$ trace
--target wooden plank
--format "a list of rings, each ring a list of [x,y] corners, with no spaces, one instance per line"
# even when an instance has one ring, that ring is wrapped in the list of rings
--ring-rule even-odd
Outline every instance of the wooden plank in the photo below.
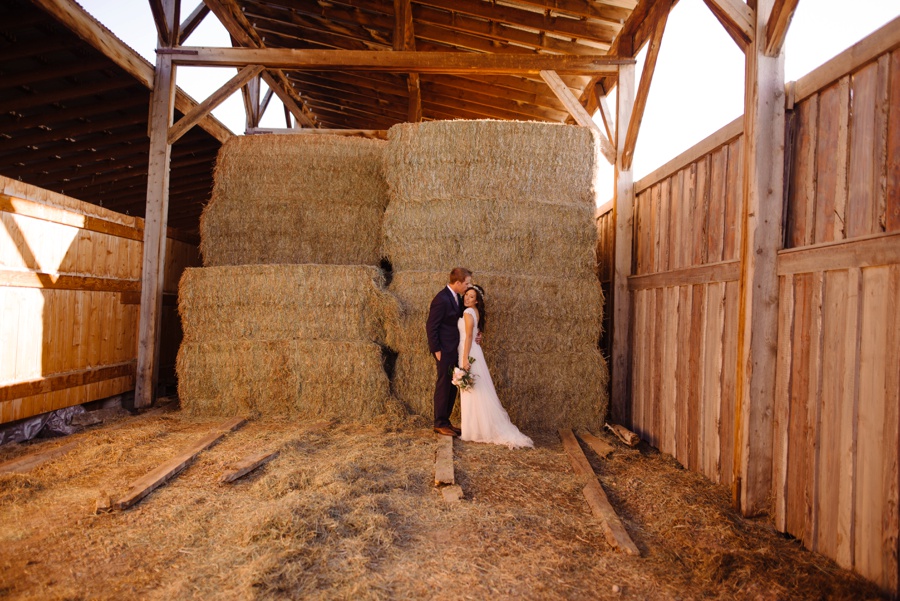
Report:
[[[659,240],[661,225],[659,214],[660,212],[660,202],[661,186],[655,186],[650,189],[649,241],[647,273],[656,273],[659,269],[659,260],[660,244]]]
[[[795,107],[798,121],[797,136],[793,153],[793,167],[791,171],[791,194],[788,200],[787,231],[787,247],[800,247],[814,244],[816,193],[816,155],[818,127],[818,97],[814,96]]]
[[[884,452],[887,378],[896,378],[897,365],[886,366],[887,334],[886,324],[896,321],[897,316],[887,314],[888,301],[887,293],[890,289],[890,267],[876,267],[863,270],[861,307],[858,415],[858,431],[864,434],[858,438],[856,455],[857,473],[854,520],[855,534],[853,547],[854,569],[867,578],[880,583],[888,578],[884,571],[883,554],[884,525],[882,519],[886,494],[883,470],[885,461]]]
[[[782,251],[778,254],[778,275],[828,270],[870,267],[900,263],[900,232],[892,234],[878,234],[860,239],[844,240],[801,248]]]
[[[604,440],[594,435],[586,430],[579,430],[577,436],[583,440],[600,458],[606,458],[615,450],[613,446],[608,443]]]
[[[682,262],[683,227],[685,210],[684,201],[684,168],[669,178],[670,190],[669,255],[669,269],[673,270],[686,267]]]
[[[809,537],[805,529],[808,524],[804,494],[806,481],[810,477],[806,455],[809,450],[807,435],[807,404],[810,384],[809,375],[810,319],[812,289],[812,274],[802,274],[794,277],[794,286],[795,310],[793,336],[791,343],[791,385],[789,395],[790,411],[788,425],[788,461],[786,503],[786,530],[796,537],[805,540]]]
[[[65,209],[5,194],[0,194],[0,211],[34,218],[96,232],[103,233],[135,240],[141,240],[143,235],[142,228],[137,227],[137,219],[135,225],[131,226],[102,219],[94,216],[81,214]]]
[[[900,50],[896,50],[891,56],[888,126],[887,159],[886,205],[884,216],[885,229],[889,232],[900,231]]]
[[[639,556],[640,552],[631,539],[618,516],[608,500],[595,474],[572,431],[561,429],[559,433],[563,446],[571,464],[576,473],[587,479],[583,492],[594,516],[601,520],[606,538],[610,545],[629,555]]]
[[[674,456],[676,455],[676,442],[678,434],[678,426],[677,417],[679,398],[676,393],[676,370],[678,359],[681,354],[677,337],[679,320],[679,287],[670,287],[656,292],[665,298],[665,311],[660,313],[657,327],[664,330],[662,339],[657,338],[656,350],[657,360],[656,376],[659,402],[661,407],[662,419],[660,449]]]
[[[628,124],[623,151],[622,166],[626,169],[630,169],[632,165],[634,152],[650,88],[658,57],[662,39],[668,17],[669,7],[660,11],[651,37],[648,43],[640,81],[634,102],[631,118]]]
[[[880,582],[883,588],[896,594],[900,588],[900,505],[900,371],[890,367],[900,365],[900,320],[894,319],[888,324],[887,332],[885,361],[885,403],[882,474],[884,495],[883,500],[883,544],[881,548],[882,556],[883,576]],[[900,310],[900,267],[895,266],[890,269],[890,283],[885,293],[887,300],[887,316],[896,316]]]
[[[746,51],[745,84],[745,172],[742,222],[741,283],[742,298],[740,307],[737,412],[740,422],[735,447],[740,459],[740,510],[746,517],[766,510],[772,475],[772,417],[774,392],[778,314],[778,281],[776,271],[777,250],[782,246],[782,229],[785,115],[784,108],[784,65],[783,54],[775,58],[765,56],[760,43],[773,0],[760,0],[756,7],[756,38]]]
[[[825,63],[796,82],[795,87],[796,102],[799,102],[821,90],[884,53],[892,50],[900,44],[900,17],[897,17],[843,52]]]
[[[850,141],[845,231],[848,238],[876,233],[873,228],[876,205],[876,192],[882,172],[882,165],[876,164],[876,145],[879,145],[881,132],[876,131],[876,95],[879,73],[878,64],[871,63],[851,76],[851,100]]]
[[[453,437],[436,434],[437,444],[435,467],[435,485],[450,484],[455,484],[455,477],[453,463]]]
[[[849,127],[850,95],[849,77],[844,77],[834,86],[822,92],[819,96],[819,119],[816,158],[817,187],[816,192],[816,220],[815,243],[828,242],[844,238],[843,229],[847,190],[847,170],[849,146]]]
[[[219,483],[231,483],[251,472],[275,459],[279,453],[276,449],[252,454],[237,463],[229,470],[223,473],[219,479]]]
[[[524,74],[537,75],[544,70],[565,74],[617,76],[621,65],[634,66],[634,59],[613,58],[603,55],[487,54],[448,52],[423,52],[401,51],[392,52],[349,50],[321,50],[274,48],[220,48],[184,47],[171,50],[159,49],[158,55],[170,56],[175,65],[237,67],[253,64],[264,64],[267,68],[320,71],[404,72],[456,74]]]
[[[669,355],[676,355],[675,385],[676,421],[676,436],[675,457],[683,466],[688,467],[690,463],[690,438],[697,434],[691,431],[689,402],[691,381],[690,374],[690,353],[679,352],[675,353],[670,352]],[[668,314],[676,317],[669,319],[677,324],[677,340],[691,342],[691,323],[693,298],[690,285],[672,289],[678,294],[677,310]]]
[[[692,243],[693,255],[690,260],[693,266],[708,263],[708,215],[710,200],[710,158],[708,154],[696,163],[696,190],[691,212],[693,239]]]
[[[690,325],[689,348],[694,350],[688,354],[688,396],[685,400],[687,404],[687,427],[690,434],[688,438],[688,460],[687,467],[694,471],[701,471],[701,447],[703,443],[701,419],[702,411],[701,401],[703,394],[702,388],[703,342],[707,310],[706,302],[705,285],[695,285],[690,287],[690,293],[692,297]]]
[[[0,286],[54,290],[75,290],[113,292],[132,292],[140,290],[141,281],[99,277],[66,275],[29,271],[19,271],[0,269]]]
[[[634,96],[634,65],[622,65],[618,81],[617,134],[617,158],[615,172],[616,191],[614,212],[615,240],[613,290],[613,335],[611,419],[616,422],[627,421],[630,398],[629,386],[631,347],[631,294],[628,287],[628,279],[632,274],[633,224],[634,198],[633,171],[622,168],[621,159],[621,149],[624,143],[623,124],[629,123]]]
[[[41,449],[31,453],[0,463],[0,474],[9,473],[26,473],[54,459],[70,452],[80,445],[80,441],[74,441],[48,449]]]
[[[178,34],[177,45],[182,45],[199,25],[210,11],[209,7],[205,3],[201,1],[188,17],[181,23]]]
[[[774,57],[781,53],[788,29],[799,1],[800,0],[776,0],[773,10],[766,27],[765,53],[767,56]]]
[[[664,272],[669,270],[671,240],[670,225],[672,220],[671,197],[671,182],[668,178],[660,182],[659,186],[660,190],[660,205],[658,222],[659,224],[659,249],[657,267],[657,272]]]
[[[794,284],[793,277],[789,275],[780,277],[779,292],[778,363],[776,371],[775,397],[773,423],[773,492],[774,526],[781,532],[787,532],[788,468],[789,427],[792,406],[790,400],[790,392],[792,384],[793,335],[794,319]]]
[[[704,284],[717,282],[738,281],[740,265],[738,261],[725,261],[727,262],[714,263],[640,276],[630,276],[628,284],[630,290],[637,290],[674,286]]]
[[[697,187],[697,163],[693,163],[683,171],[682,190],[681,200],[682,206],[680,213],[681,221],[681,243],[679,247],[680,258],[679,262],[682,267],[688,267],[692,266],[694,235],[693,227],[694,223],[692,212],[696,203]]]
[[[727,178],[725,202],[725,228],[723,244],[723,261],[738,259],[742,232],[741,210],[743,190],[743,135],[730,143],[728,147]]]
[[[224,437],[228,432],[236,429],[246,421],[241,418],[237,418],[226,421],[213,431],[195,442],[173,458],[132,483],[128,492],[112,504],[115,510],[126,510],[139,502],[153,491],[161,486],[188,467],[201,452],[211,447]]]
[[[707,237],[706,244],[706,263],[716,263],[722,261],[724,237],[724,231],[727,160],[727,148],[719,148],[710,155],[708,206],[706,228]]]
[[[703,434],[703,473],[714,482],[719,482],[721,456],[721,445],[719,427],[721,416],[722,392],[721,385],[723,365],[723,328],[725,312],[725,282],[706,285],[707,301],[707,325],[705,329],[703,373],[703,412],[702,416]]]
[[[634,307],[633,312],[634,318],[632,370],[632,401],[630,405],[629,419],[626,423],[631,430],[643,431],[641,423],[644,403],[647,396],[652,393],[651,381],[651,366],[648,339],[652,332],[654,314],[652,305],[653,291],[637,291],[633,296]]]
[[[822,313],[824,278],[824,273],[814,273],[811,278],[811,292],[808,353],[809,359],[809,387],[806,402],[806,434],[805,443],[808,447],[806,453],[806,469],[807,477],[803,492],[806,524],[804,528],[804,545],[814,551],[817,547],[819,510],[816,500],[818,485],[821,445],[819,439],[821,408],[822,358]]]
[[[595,123],[592,117],[580,103],[578,99],[554,70],[540,70],[540,76],[546,83],[579,125],[593,129],[597,132],[600,145],[601,152],[611,164],[615,164],[617,152],[610,141]],[[630,164],[625,166],[626,171],[630,168]]]

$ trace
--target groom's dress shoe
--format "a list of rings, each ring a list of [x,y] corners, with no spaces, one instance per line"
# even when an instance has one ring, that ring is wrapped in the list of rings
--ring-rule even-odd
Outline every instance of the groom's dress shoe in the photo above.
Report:
[[[449,428],[455,432],[457,436],[461,436],[461,429],[452,425],[450,425]]]
[[[441,426],[439,427],[434,427],[434,431],[435,433],[447,436],[456,437],[460,435],[452,427],[446,426]]]

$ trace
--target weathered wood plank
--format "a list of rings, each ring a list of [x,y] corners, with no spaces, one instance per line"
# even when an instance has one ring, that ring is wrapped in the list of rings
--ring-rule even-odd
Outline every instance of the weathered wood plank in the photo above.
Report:
[[[621,521],[609,502],[593,470],[583,452],[577,440],[571,430],[558,430],[564,449],[575,472],[587,480],[584,490],[584,495],[595,517],[601,520],[606,538],[610,545],[630,555],[640,556],[639,551],[625,529]]]
[[[661,414],[660,450],[675,456],[676,450],[676,426],[678,403],[676,384],[676,365],[680,354],[679,342],[676,338],[678,330],[678,287],[672,287],[657,291],[665,301],[664,311],[660,313],[657,327],[664,331],[661,339],[657,339],[655,350],[658,358],[656,372],[659,402]]]
[[[655,314],[653,304],[654,295],[653,291],[636,291],[634,295],[634,321],[632,371],[632,397],[630,417],[627,423],[631,429],[643,432],[643,409],[647,398],[652,392],[652,364],[651,345],[647,342],[653,331]]]
[[[892,53],[891,57],[888,126],[887,157],[886,207],[884,215],[885,229],[889,232],[900,231],[900,48]]]
[[[814,273],[811,278],[810,327],[809,346],[806,352],[809,356],[809,387],[806,402],[806,442],[807,446],[806,457],[806,468],[807,478],[803,492],[806,519],[804,543],[807,548],[816,549],[817,543],[819,510],[816,498],[818,485],[821,448],[819,437],[821,410],[822,352],[822,314],[824,273]]]
[[[710,156],[705,156],[696,163],[696,191],[691,211],[693,239],[692,243],[693,253],[691,260],[691,265],[700,265],[708,262],[708,214],[710,202]]]
[[[436,434],[437,444],[435,467],[435,485],[448,484],[455,484],[455,477],[453,463],[453,437]]]
[[[888,323],[885,359],[885,403],[882,474],[884,495],[883,500],[883,543],[881,547],[883,576],[880,583],[886,590],[897,591],[900,586],[900,500],[900,371],[891,367],[900,365],[900,320],[894,319]],[[886,315],[895,317],[900,311],[900,266],[894,266],[890,269],[889,286],[885,293],[887,300]]]
[[[788,226],[788,247],[802,247],[814,243],[816,194],[816,157],[818,122],[818,96],[814,96],[796,106],[795,111],[799,120],[797,137],[793,157],[791,195],[789,199],[787,220]]]
[[[52,392],[132,375],[134,374],[135,364],[133,360],[123,363],[97,367],[57,374],[53,374],[34,379],[6,384],[0,386],[0,402]]]
[[[725,203],[725,229],[723,245],[723,261],[735,260],[739,258],[742,230],[741,214],[743,177],[743,135],[730,143],[728,147],[727,176]]]
[[[727,148],[719,148],[710,155],[709,194],[709,199],[706,228],[707,235],[706,246],[707,263],[716,263],[722,261],[724,238],[725,202],[726,188]]]
[[[774,518],[775,527],[784,533],[787,529],[788,465],[789,431],[791,410],[790,398],[793,350],[794,300],[794,287],[793,276],[780,276],[779,292],[778,361],[776,371],[775,397],[773,423],[773,490]]]
[[[789,26],[798,4],[799,0],[777,0],[766,28],[765,52],[767,56],[777,56],[782,50]]]
[[[900,263],[900,232],[890,234],[878,234],[861,239],[842,240],[804,248],[786,250],[778,253],[778,275],[830,270],[870,267]]]
[[[795,310],[793,336],[791,343],[791,386],[789,395],[790,411],[788,426],[787,512],[786,517],[787,531],[799,538],[805,540],[809,537],[806,529],[808,525],[806,500],[804,495],[806,480],[812,476],[807,472],[809,464],[805,457],[809,451],[807,418],[810,383],[810,359],[809,355],[811,328],[812,274],[799,274],[794,279]]]
[[[230,431],[234,431],[247,421],[242,418],[233,418],[222,423],[210,433],[195,442],[174,458],[133,482],[128,492],[113,504],[113,509],[124,510],[134,505],[182,471],[203,451],[214,445]]]
[[[673,212],[671,206],[671,180],[668,177],[659,183],[660,193],[660,205],[658,222],[659,226],[659,249],[657,267],[657,272],[664,272],[670,270],[671,225]]]
[[[847,192],[847,165],[848,161],[850,94],[849,77],[844,77],[835,85],[822,92],[819,96],[819,120],[816,159],[817,188],[816,193],[816,220],[815,243],[828,242],[844,238],[844,223]]]
[[[5,462],[0,464],[0,474],[7,473],[25,473],[34,469],[45,463],[70,452],[79,446],[80,441],[74,441],[49,449],[41,449]]]
[[[579,430],[577,436],[583,440],[600,458],[606,458],[615,451],[614,447],[602,439],[585,430]]]
[[[683,466],[688,467],[690,462],[690,439],[695,433],[691,431],[689,402],[690,392],[690,353],[676,352],[676,368],[674,372],[675,384],[674,392],[676,412],[676,440],[675,457]],[[677,309],[673,312],[669,312],[670,320],[677,323],[677,340],[691,342],[691,318],[693,313],[691,287],[687,285],[672,289],[677,293]]]
[[[690,432],[688,448],[688,468],[694,471],[701,471],[701,449],[704,444],[701,421],[703,392],[702,388],[703,344],[704,332],[706,325],[706,302],[705,285],[695,285],[690,287],[690,292],[692,299],[690,322],[690,342],[688,348],[693,349],[688,355],[689,378],[687,403],[688,407],[688,427]]]
[[[705,329],[703,373],[703,443],[704,447],[703,462],[703,472],[713,482],[719,482],[721,456],[721,444],[719,432],[719,424],[721,417],[722,394],[721,390],[723,349],[723,329],[725,313],[725,282],[706,285],[707,301],[707,324]]]
[[[278,456],[279,452],[276,450],[270,450],[252,454],[236,464],[229,470],[223,473],[219,479],[219,483],[231,483],[273,460]]]
[[[878,85],[878,65],[873,62],[851,76],[851,88],[850,153],[848,173],[848,192],[846,204],[846,217],[845,230],[847,239],[874,233],[873,226],[875,210],[875,196],[881,173],[881,165],[875,164],[876,146],[880,141],[881,132],[876,131],[876,92]]]

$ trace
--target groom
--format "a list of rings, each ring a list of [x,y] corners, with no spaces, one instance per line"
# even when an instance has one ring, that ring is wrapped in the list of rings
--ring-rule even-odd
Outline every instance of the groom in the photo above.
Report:
[[[463,314],[462,295],[470,285],[472,280],[472,272],[465,267],[457,267],[450,271],[449,284],[435,296],[431,303],[426,327],[429,349],[436,359],[437,374],[434,397],[434,432],[450,436],[460,436],[461,430],[451,425],[450,418],[455,402],[457,391],[452,383],[451,368],[457,366],[459,341],[458,320]]]

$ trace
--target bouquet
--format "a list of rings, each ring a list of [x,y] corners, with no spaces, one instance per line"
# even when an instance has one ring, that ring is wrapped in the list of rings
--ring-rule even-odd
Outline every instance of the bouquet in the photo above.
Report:
[[[476,376],[470,373],[470,370],[466,370],[459,367],[452,367],[451,369],[452,383],[460,389],[460,391],[466,391],[470,389],[474,386]],[[475,360],[474,358],[470,357],[469,358],[470,369]]]

